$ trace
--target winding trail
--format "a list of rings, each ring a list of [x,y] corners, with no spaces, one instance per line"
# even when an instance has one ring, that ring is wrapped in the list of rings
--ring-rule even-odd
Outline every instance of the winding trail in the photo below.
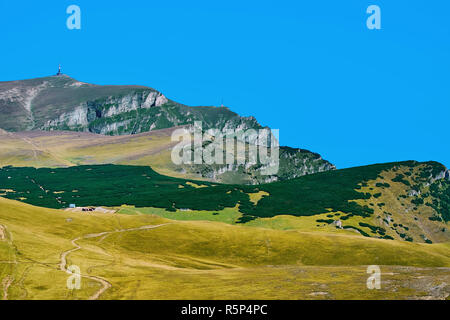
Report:
[[[8,275],[4,278],[2,283],[3,287],[3,300],[8,300],[8,290],[11,284],[13,283],[14,279],[14,278]]]
[[[2,241],[6,240],[6,228],[2,225],[0,225],[0,241]]]
[[[34,144],[32,140],[28,138],[22,137],[21,139],[25,142],[31,145],[33,154],[33,157],[35,161],[38,161],[38,156],[37,156],[39,151],[40,151],[36,144]]]
[[[17,267],[17,261],[16,256],[14,252],[10,251],[8,254],[9,261],[0,261],[0,263],[11,264],[13,269],[12,274],[7,275],[3,279],[1,284],[3,287],[3,296],[2,300],[8,300],[8,292],[9,288],[12,284],[14,282],[14,278],[13,274]],[[8,242],[9,245],[13,246],[13,238],[12,233],[8,231],[6,226],[4,225],[0,225],[0,241],[4,241]]]
[[[148,230],[153,229],[164,226],[171,223],[165,223],[167,224],[153,225],[149,225],[135,228],[125,229],[118,229],[120,230],[102,232],[100,233],[88,234],[75,238],[71,242],[74,247],[72,249],[62,252],[61,255],[59,267],[60,270],[70,274],[72,273],[67,270],[67,256],[70,254],[83,248],[76,242],[83,239],[88,239],[100,237],[105,236],[110,234],[126,232],[135,231]],[[112,284],[106,280],[100,277],[94,276],[85,275],[81,274],[80,276],[84,278],[90,279],[102,283],[102,288],[98,290],[95,294],[90,297],[89,300],[96,300],[107,290],[112,287]]]

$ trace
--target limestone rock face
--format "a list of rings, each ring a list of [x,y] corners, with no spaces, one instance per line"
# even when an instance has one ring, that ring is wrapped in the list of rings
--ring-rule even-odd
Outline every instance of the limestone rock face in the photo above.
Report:
[[[48,120],[44,125],[39,128],[45,130],[58,130],[65,129],[81,131],[88,131],[103,134],[108,134],[112,135],[119,134],[140,133],[138,132],[130,132],[121,129],[130,127],[132,122],[131,117],[123,116],[132,112],[138,113],[140,109],[148,109],[154,107],[161,107],[169,101],[162,93],[149,89],[141,92],[134,92],[121,96],[109,96],[98,100],[90,101],[86,101],[73,108],[69,111],[61,114],[55,119]],[[99,123],[95,126],[90,125],[96,122]]]
[[[431,182],[435,182],[433,181],[444,179],[450,181],[450,170],[448,170],[444,167],[445,170],[439,172],[436,176],[432,176],[431,178]]]

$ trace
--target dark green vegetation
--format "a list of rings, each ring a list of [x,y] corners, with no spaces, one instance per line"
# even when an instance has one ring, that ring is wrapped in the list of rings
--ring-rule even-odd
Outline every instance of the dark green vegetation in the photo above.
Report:
[[[441,213],[442,219],[446,222],[450,221],[450,183],[439,182],[430,186],[430,195],[434,198],[432,204],[427,204],[437,211]]]
[[[380,187],[389,188],[390,186],[390,184],[386,183],[376,183],[376,187]]]
[[[136,166],[96,165],[98,166],[80,166],[61,169],[39,168],[22,168],[6,167],[0,170],[0,185],[5,189],[10,189],[16,192],[6,194],[7,198],[21,201],[34,205],[51,208],[64,208],[72,204],[79,206],[119,206],[123,204],[142,206],[152,206],[172,209],[174,200],[170,199],[169,194],[179,194],[195,188],[185,183],[189,180],[184,180],[160,175],[148,167]],[[178,189],[181,184],[186,190]]]
[[[358,224],[362,227],[366,227],[370,229],[373,233],[379,233],[381,235],[385,235],[386,231],[384,228],[375,226],[362,222],[361,222]]]
[[[440,173],[445,172],[446,168],[441,164],[433,161],[426,164],[430,164],[422,170],[419,176],[413,178],[413,184],[409,183],[402,174],[397,174],[395,178],[391,180],[395,182],[400,182],[411,188],[412,190],[419,191],[425,186],[429,185],[429,191],[425,193],[419,194],[414,199],[410,200],[413,204],[418,205],[425,204],[438,212],[441,216],[429,219],[437,221],[442,220],[446,222],[450,221],[450,181],[445,179],[440,179],[430,184],[430,179],[439,175]],[[431,202],[427,202],[424,200],[430,196],[432,198]],[[407,198],[407,195],[400,195],[401,198]]]
[[[316,222],[321,223],[331,224],[332,223],[336,220],[333,219],[317,219]]]
[[[370,237],[370,235],[364,231],[359,228],[352,226],[343,226],[343,229],[352,229],[356,230],[362,235],[366,237]]]
[[[253,186],[215,184],[204,182],[195,182],[207,186],[203,188],[196,188],[188,184],[189,180],[175,178],[159,175],[148,167],[107,165],[83,166],[56,169],[42,168],[43,169],[6,167],[0,170],[0,188],[11,192],[5,192],[5,197],[35,205],[52,208],[64,208],[72,204],[79,206],[119,206],[125,204],[140,207],[157,207],[172,211],[178,209],[219,211],[226,207],[235,207],[238,203],[243,216],[239,222],[246,222],[258,217],[272,217],[278,215],[310,216],[323,213],[329,210],[347,213],[342,217],[343,221],[350,216],[368,217],[373,213],[373,209],[366,206],[361,206],[350,200],[369,199],[372,195],[356,191],[357,187],[365,181],[375,179],[381,171],[391,169],[396,165],[413,166],[419,163],[411,162],[381,164],[319,173],[285,181]],[[248,194],[262,191],[269,193],[256,204],[250,202]],[[437,202],[436,206],[443,207],[448,204],[448,184],[447,182],[446,196]]]
[[[404,179],[404,175],[400,174],[399,174],[393,179],[391,180],[395,182],[400,182],[408,186],[410,186],[410,185],[409,181],[408,181]]]

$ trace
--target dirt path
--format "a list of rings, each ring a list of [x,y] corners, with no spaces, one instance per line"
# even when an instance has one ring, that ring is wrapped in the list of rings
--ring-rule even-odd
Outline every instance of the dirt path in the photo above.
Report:
[[[49,157],[63,165],[70,166],[75,164],[72,162],[59,156],[51,151],[51,149],[46,148],[46,146],[41,142],[39,142],[39,145],[33,141],[32,137],[29,137],[21,135],[16,135],[17,138],[20,139],[26,143],[29,144],[33,153],[33,158],[37,163],[39,160],[39,155],[47,153]]]
[[[2,241],[6,240],[6,238],[5,227],[2,225],[0,225],[0,241]]]
[[[14,281],[14,278],[12,274],[8,275],[6,275],[3,279],[1,284],[3,287],[3,295],[2,299],[4,300],[8,300],[8,290]],[[12,235],[9,231],[8,233],[6,226],[2,225],[0,225],[0,241],[7,241],[9,245],[13,246],[12,239]],[[0,262],[1,263],[7,263],[12,265],[14,271],[17,267],[17,262],[15,254],[10,251],[8,254],[9,260],[5,262],[1,261]],[[9,238],[8,236],[9,233]]]
[[[14,279],[14,278],[10,276],[6,276],[3,280],[2,284],[3,286],[3,300],[8,300],[8,292],[9,286],[13,283]]]
[[[72,249],[62,252],[60,260],[59,269],[69,274],[72,273],[67,270],[67,256],[70,254],[83,248],[76,242],[83,239],[88,239],[100,237],[105,236],[110,234],[126,232],[134,231],[147,230],[153,229],[164,226],[170,224],[168,223],[165,224],[155,225],[150,225],[134,228],[127,229],[123,229],[92,234],[87,234],[80,237],[74,238],[71,242],[74,247]],[[90,297],[89,300],[96,300],[107,290],[112,287],[112,284],[106,280],[100,277],[85,275],[80,275],[81,277],[93,280],[102,283],[102,288],[98,290],[95,294]]]
[[[35,179],[30,178],[30,181],[38,187],[45,193],[47,194],[50,192],[47,190],[41,185],[34,180]],[[54,194],[51,194],[58,203],[62,205],[63,203],[58,197],[54,196],[52,195]]]
[[[32,141],[31,139],[25,138],[20,138],[25,142],[27,143],[32,147],[33,157],[36,162],[38,159],[37,155],[40,150],[39,149]]]

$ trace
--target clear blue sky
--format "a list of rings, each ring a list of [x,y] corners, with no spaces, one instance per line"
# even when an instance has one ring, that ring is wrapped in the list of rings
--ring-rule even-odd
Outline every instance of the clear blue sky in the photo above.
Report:
[[[81,81],[99,84],[139,84],[154,87],[173,100],[190,105],[220,105],[221,101],[240,115],[254,115],[261,124],[280,129],[280,140],[283,145],[305,148],[317,152],[340,168],[374,163],[403,160],[437,160],[450,167],[450,0],[403,0],[281,1],[212,1],[129,0],[125,1],[60,0],[56,1],[10,1],[0,0],[0,26],[1,38],[0,81],[23,79],[55,74],[58,63],[63,64],[63,72]],[[372,4],[380,5],[382,15],[382,30],[368,30],[366,26],[366,8]],[[66,29],[66,8],[72,4],[80,5],[82,13],[82,30]]]

